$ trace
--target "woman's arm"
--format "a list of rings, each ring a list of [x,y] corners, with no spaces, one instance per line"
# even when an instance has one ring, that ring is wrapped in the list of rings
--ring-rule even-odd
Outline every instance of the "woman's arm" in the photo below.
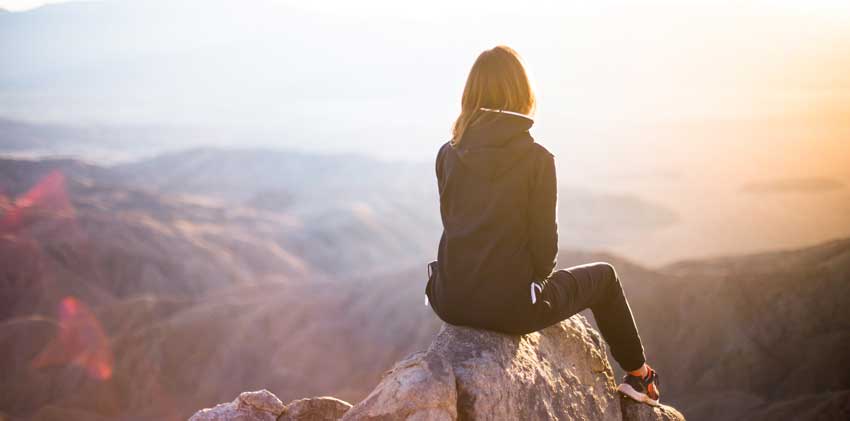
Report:
[[[539,281],[545,281],[552,272],[556,264],[558,249],[557,214],[557,187],[554,156],[547,151],[540,163],[536,166],[530,196],[529,220],[530,245],[535,279]]]

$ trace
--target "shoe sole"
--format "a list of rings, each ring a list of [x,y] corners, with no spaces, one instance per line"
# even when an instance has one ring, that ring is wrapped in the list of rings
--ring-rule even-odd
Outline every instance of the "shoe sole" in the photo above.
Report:
[[[659,400],[654,400],[644,393],[638,392],[631,385],[624,383],[618,386],[617,390],[635,401],[645,403],[652,406],[660,406]]]

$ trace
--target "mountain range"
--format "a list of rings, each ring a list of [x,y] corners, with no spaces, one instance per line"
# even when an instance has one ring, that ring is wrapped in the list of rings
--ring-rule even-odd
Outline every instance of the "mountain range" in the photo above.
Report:
[[[2,272],[0,316],[0,411],[13,419],[108,419],[132,412],[139,419],[184,419],[196,409],[230,399],[241,391],[268,388],[285,401],[310,395],[333,395],[352,402],[364,397],[391,363],[429,343],[440,322],[422,302],[426,261],[433,256],[439,225],[435,204],[424,206],[420,198],[434,193],[431,187],[405,192],[403,177],[430,177],[431,168],[416,169],[346,156],[296,159],[282,152],[195,150],[128,164],[100,166],[73,160],[0,160],[0,257]],[[559,267],[601,259],[613,263],[622,278],[651,361],[662,375],[664,398],[692,419],[769,419],[791,411],[801,419],[840,419],[847,411],[850,382],[848,311],[844,303],[850,279],[850,240],[837,240],[802,249],[684,261],[651,268],[608,254],[563,247],[559,255]]]

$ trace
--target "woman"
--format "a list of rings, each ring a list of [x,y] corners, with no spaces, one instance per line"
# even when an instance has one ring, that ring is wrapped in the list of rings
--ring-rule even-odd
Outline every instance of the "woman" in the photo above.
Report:
[[[430,264],[425,299],[441,319],[451,324],[471,326],[514,334],[534,332],[563,320],[587,308],[591,309],[601,332],[617,361],[627,373],[618,390],[636,400],[657,406],[659,397],[658,376],[646,363],[640,338],[616,271],[610,264],[599,262],[554,271],[558,247],[556,212],[557,194],[554,156],[529,134],[535,109],[535,96],[520,57],[510,47],[498,46],[481,53],[470,71],[462,97],[462,110],[453,127],[453,138],[439,149],[436,164],[441,213],[444,229],[439,245],[437,261]]]

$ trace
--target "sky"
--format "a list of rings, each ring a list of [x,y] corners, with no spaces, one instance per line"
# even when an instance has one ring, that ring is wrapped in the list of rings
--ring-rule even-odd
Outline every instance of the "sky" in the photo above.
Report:
[[[390,0],[366,0],[358,2],[342,1],[321,1],[317,2],[284,0],[276,0],[280,3],[297,4],[301,7],[319,11],[334,12],[349,15],[355,14],[370,15],[380,14],[397,15],[441,16],[450,10],[458,14],[481,11],[484,4],[490,10],[517,12],[518,3],[503,1],[474,1],[460,2],[448,0],[439,0],[411,5],[410,3]],[[730,9],[749,9],[755,11],[767,11],[771,13],[835,15],[837,13],[846,17],[850,10],[850,2],[842,0],[822,0],[800,1],[795,0],[727,1],[689,1],[681,2],[657,1],[641,2],[641,6],[662,4],[669,6],[677,3],[686,5],[709,4],[717,10]],[[0,0],[0,7],[10,11],[24,11],[51,3],[61,3],[71,1],[115,1],[113,0]],[[608,0],[596,2],[573,2],[568,6],[572,9],[579,7],[588,10],[599,10],[612,6],[618,7],[625,5],[629,2]],[[549,9],[553,4],[562,3],[550,0],[529,2],[521,13],[534,12],[535,9]]]
[[[453,10],[460,12],[467,12],[480,10],[480,5],[475,2],[449,2],[441,0],[427,3],[429,7],[421,7],[422,5],[412,5],[408,3],[384,0],[369,0],[361,2],[335,1],[309,2],[299,2],[280,0],[279,3],[300,3],[302,7],[312,10],[341,13],[349,15],[356,14],[381,14],[396,15],[414,13],[418,15],[427,15],[439,9],[432,6],[437,5],[451,5]],[[0,0],[0,7],[13,11],[26,11],[50,3],[61,3],[71,1],[111,1],[109,0]],[[504,3],[490,2],[490,7],[495,7],[503,10],[507,10],[515,5],[509,7]]]
[[[57,3],[67,1],[67,0],[50,1],[38,0],[0,0],[0,7],[10,11],[22,11],[31,9],[37,7],[41,6],[48,3]]]
[[[742,185],[779,179],[829,179],[850,187],[850,1],[649,1],[645,2],[485,1],[329,1],[123,0],[133,7],[70,7],[0,16],[12,25],[0,25],[0,49],[9,61],[0,67],[0,118],[96,127],[169,124],[252,130],[248,135],[231,136],[224,146],[298,147],[321,152],[357,152],[381,158],[429,161],[448,136],[470,65],[482,50],[504,42],[521,53],[533,78],[539,101],[533,135],[557,155],[559,184],[637,195],[695,217],[658,236],[657,248],[695,237],[717,239],[702,251],[757,249],[764,243],[742,244],[732,220],[761,227],[752,240],[784,245],[771,236],[813,242],[850,229],[848,187],[816,196],[795,192],[774,203],[755,195],[741,195]],[[23,11],[44,2],[0,0],[0,7]],[[636,243],[642,259],[650,259],[657,249]],[[799,220],[791,234],[783,226],[790,214]],[[168,147],[188,147],[182,137],[168,140]],[[728,236],[716,233],[717,226],[727,226]],[[234,12],[233,5],[251,4]],[[212,142],[205,136],[191,142]]]
[[[287,128],[328,115],[349,129],[371,129],[368,117],[349,122],[352,108],[362,109],[374,116],[387,106],[409,100],[404,90],[420,99],[407,107],[435,121],[452,120],[467,70],[478,51],[505,42],[523,54],[538,91],[541,129],[553,134],[573,129],[589,130],[614,124],[637,125],[699,120],[762,119],[791,114],[845,115],[850,99],[850,0],[713,1],[583,2],[539,1],[526,3],[491,1],[433,1],[415,4],[386,0],[352,2],[252,0],[252,8],[269,7],[269,13],[234,13],[226,7],[197,9],[198,2],[155,2],[149,18],[115,22],[103,19],[80,24],[69,18],[58,27],[23,35],[18,44],[18,75],[9,74],[21,86],[37,86],[39,90],[4,98],[0,113],[15,118],[89,122],[205,124],[220,121],[248,127],[271,122]],[[351,75],[360,81],[346,98],[301,98],[297,106],[284,109],[281,93],[293,98],[284,73],[292,71],[299,77],[312,74],[325,82]],[[292,8],[325,16],[323,26],[292,28],[286,18]],[[235,65],[247,50],[264,61],[268,72]],[[38,0],[0,0],[0,7],[21,11],[46,3]],[[212,70],[233,66],[233,81],[228,83]],[[45,101],[46,96],[77,86],[86,90]],[[217,59],[203,56],[211,47],[231,55]],[[221,87],[222,94],[211,93],[208,84],[194,83],[205,78]],[[111,92],[120,93],[121,108],[106,100]],[[313,37],[306,43],[293,40],[293,33]],[[173,67],[159,74],[155,59]],[[301,61],[296,68],[287,67],[288,55]],[[347,65],[347,76],[328,66]],[[57,38],[40,44],[26,45],[49,36]],[[227,49],[234,42],[245,42],[245,48]],[[348,97],[366,95],[364,101],[352,102]],[[346,44],[348,35],[355,35],[358,43]],[[410,50],[422,50],[421,57],[410,56]],[[315,83],[306,77],[294,85]],[[39,79],[28,79],[30,74],[49,75]],[[122,59],[131,65],[111,66]],[[68,97],[80,103],[69,108]],[[86,73],[73,73],[87,65]]]
[[[611,110],[624,117],[646,118],[644,110],[653,109],[653,117],[666,118],[670,114],[726,113],[739,117],[757,110],[751,106],[729,107],[729,96],[756,95],[761,97],[761,106],[771,106],[771,100],[780,97],[791,99],[782,103],[783,108],[792,103],[806,108],[805,98],[848,95],[845,86],[831,86],[827,93],[813,81],[811,60],[840,60],[840,56],[824,58],[839,38],[850,39],[850,2],[829,0],[799,2],[794,0],[730,2],[641,2],[639,7],[627,2],[535,2],[518,10],[516,2],[480,1],[456,2],[440,0],[427,2],[427,6],[411,7],[408,3],[386,0],[354,2],[311,1],[262,1],[348,19],[368,19],[372,21],[412,20],[423,23],[422,29],[433,32],[435,24],[446,22],[468,25],[467,31],[449,28],[445,31],[455,37],[466,35],[470,42],[457,43],[471,48],[470,55],[485,45],[507,42],[525,55],[532,71],[540,73],[541,92],[559,90],[546,84],[570,85],[570,95],[583,100],[572,103],[558,103],[567,113],[584,113],[588,119],[599,109]],[[505,15],[525,17],[513,27],[497,32],[478,20],[486,14],[496,20]],[[46,3],[39,0],[0,0],[0,6],[13,10],[22,10]],[[639,102],[611,104],[614,94],[624,98],[642,98]],[[790,76],[797,79],[786,89],[777,89],[776,85]],[[535,20],[553,18],[564,23],[534,25]],[[834,67],[832,63],[822,62],[817,65]],[[191,21],[192,10],[185,12]],[[780,66],[784,68],[781,74],[775,70]]]
[[[728,1],[568,2],[556,1],[518,2],[437,0],[415,4],[386,0],[352,2],[257,0],[237,14],[226,1],[199,8],[205,2],[124,0],[142,6],[124,21],[120,12],[98,17],[96,7],[46,28],[44,23],[28,25],[31,32],[8,33],[6,57],[16,57],[0,74],[19,90],[0,92],[0,117],[66,123],[228,125],[286,130],[294,140],[307,133],[325,148],[346,148],[348,139],[368,133],[382,157],[429,157],[435,140],[446,137],[470,65],[479,51],[504,42],[524,55],[539,98],[537,132],[564,155],[609,154],[614,144],[624,160],[649,147],[675,150],[688,125],[734,121],[728,130],[758,132],[747,144],[762,154],[764,142],[778,142],[774,120],[782,119],[783,136],[815,126],[832,129],[850,110],[850,1]],[[681,154],[690,159],[708,159],[692,151],[699,143],[711,145],[731,137],[714,124],[703,142],[692,138]],[[19,11],[45,2],[40,1],[0,0],[0,6]],[[836,138],[822,153],[835,169],[845,163],[834,156],[841,138]],[[580,145],[560,139],[598,138]],[[303,22],[292,18],[292,9],[306,13]],[[408,147],[398,147],[398,136],[406,136]],[[666,136],[673,140],[651,143]]]

